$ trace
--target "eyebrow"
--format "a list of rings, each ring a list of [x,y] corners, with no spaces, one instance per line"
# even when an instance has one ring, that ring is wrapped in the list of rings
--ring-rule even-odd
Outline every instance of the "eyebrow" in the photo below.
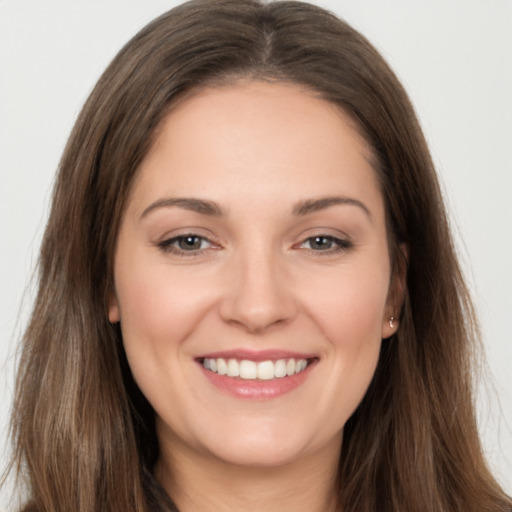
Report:
[[[212,201],[195,198],[164,198],[156,201],[151,204],[145,209],[141,215],[141,219],[145,217],[151,212],[156,209],[164,207],[178,207],[204,215],[218,217],[224,216],[221,206]],[[371,212],[365,204],[357,199],[343,196],[328,196],[319,198],[303,200],[295,204],[292,210],[292,214],[296,216],[304,216],[337,205],[346,205],[355,206],[361,209],[371,220],[372,218]]]
[[[316,199],[309,199],[296,203],[292,211],[295,216],[303,216],[337,205],[347,205],[359,207],[372,221],[372,216],[370,210],[364,203],[357,199],[343,196],[329,196]]]
[[[213,216],[217,217],[222,216],[222,210],[215,202],[211,201],[194,198],[164,198],[156,201],[151,204],[145,209],[141,215],[141,219],[148,215],[152,211],[158,208],[165,207],[178,207],[204,215]]]

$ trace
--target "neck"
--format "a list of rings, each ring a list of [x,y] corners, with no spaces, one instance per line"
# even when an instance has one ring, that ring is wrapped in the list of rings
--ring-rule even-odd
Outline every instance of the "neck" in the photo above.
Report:
[[[334,446],[329,445],[322,452],[303,456],[298,460],[278,466],[260,467],[234,465],[224,461],[198,453],[186,447],[173,445],[172,452],[162,445],[161,454],[155,472],[157,479],[182,512],[200,512],[214,510],[218,512],[254,512],[278,511],[283,512],[334,512],[338,510],[336,491],[337,487],[336,479],[340,448],[340,444],[337,440]]]

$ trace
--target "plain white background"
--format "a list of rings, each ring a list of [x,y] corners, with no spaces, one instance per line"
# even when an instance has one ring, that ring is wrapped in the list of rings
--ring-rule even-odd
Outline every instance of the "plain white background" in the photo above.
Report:
[[[490,376],[480,385],[479,418],[487,456],[505,490],[512,494],[512,298],[512,226],[512,0],[432,0],[425,2],[406,0],[325,0],[315,2],[332,10],[363,32],[381,51],[408,89],[429,141],[446,196],[463,264],[473,291],[483,329]],[[8,453],[5,432],[12,391],[15,348],[30,309],[31,293],[29,285],[47,212],[52,181],[65,141],[81,106],[102,70],[125,42],[149,20],[180,2],[159,0],[95,0],[71,2],[63,0],[0,0],[0,379],[0,467],[6,462]],[[0,492],[0,510],[12,510],[7,487]]]

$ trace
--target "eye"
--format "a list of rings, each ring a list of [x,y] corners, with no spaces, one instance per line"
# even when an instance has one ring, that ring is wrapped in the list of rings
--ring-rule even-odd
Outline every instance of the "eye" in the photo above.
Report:
[[[212,248],[213,244],[207,238],[194,234],[185,234],[165,240],[157,244],[160,249],[165,252],[171,252],[180,255],[185,255],[185,253],[190,253],[191,255],[199,253],[204,250]]]
[[[316,236],[310,237],[300,243],[299,248],[304,249],[308,249],[312,251],[318,252],[331,253],[346,250],[352,247],[352,243],[347,240],[345,240],[329,235],[318,235]]]

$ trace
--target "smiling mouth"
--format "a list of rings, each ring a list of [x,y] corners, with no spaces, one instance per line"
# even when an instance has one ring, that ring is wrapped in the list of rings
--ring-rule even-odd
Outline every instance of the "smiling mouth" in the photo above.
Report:
[[[205,357],[200,361],[205,369],[219,375],[247,380],[274,380],[293,376],[305,370],[316,358],[308,359],[296,359],[292,358],[284,359],[257,361],[245,359],[240,360],[232,358],[227,359],[223,358],[209,358]]]

